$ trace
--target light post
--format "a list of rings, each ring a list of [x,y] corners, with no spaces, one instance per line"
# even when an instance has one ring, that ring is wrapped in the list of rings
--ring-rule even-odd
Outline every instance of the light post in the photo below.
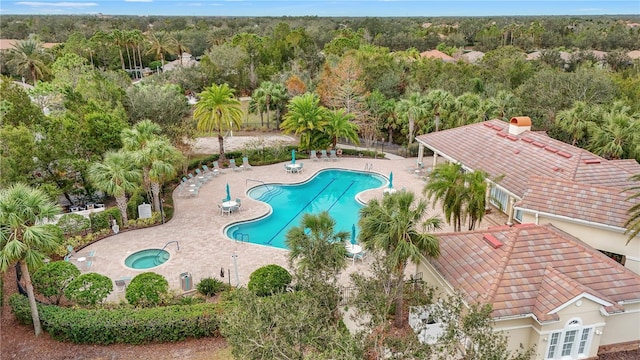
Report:
[[[166,223],[165,222],[165,218],[163,210],[163,205],[164,199],[161,198],[160,201],[160,208],[162,224]]]
[[[383,157],[385,156],[384,153],[384,138],[385,137],[381,138],[381,151],[383,155]]]

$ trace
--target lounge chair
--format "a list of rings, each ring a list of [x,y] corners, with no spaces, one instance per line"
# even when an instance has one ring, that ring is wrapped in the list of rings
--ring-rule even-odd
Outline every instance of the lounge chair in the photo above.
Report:
[[[211,176],[205,173],[199,169],[195,169],[197,182],[198,181],[202,183],[206,183],[209,179],[210,181]]]
[[[219,163],[216,161],[214,161],[212,167],[213,165],[213,171],[215,172],[222,173],[224,172],[222,168],[220,168]]]
[[[333,161],[337,161],[338,159],[337,155],[336,154],[336,150],[331,150],[330,153],[330,159]]]
[[[230,159],[229,162],[230,168],[234,171],[238,171],[243,170],[237,166],[235,160],[236,159]]]
[[[321,159],[328,162],[329,158],[327,154],[326,150],[321,150]]]
[[[319,160],[317,156],[316,150],[311,150],[310,155],[310,159],[313,161],[317,161]]]
[[[243,164],[241,166],[243,170],[251,170],[252,168],[253,167],[249,164],[248,157],[243,157]]]
[[[219,173],[219,171],[214,171],[214,169],[210,169],[205,163],[203,166],[202,164],[202,169],[204,170],[205,174],[210,174],[211,177],[214,177],[218,175]]]

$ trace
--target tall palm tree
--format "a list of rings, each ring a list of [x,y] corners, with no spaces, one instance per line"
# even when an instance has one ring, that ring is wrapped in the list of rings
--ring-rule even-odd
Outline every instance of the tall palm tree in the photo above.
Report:
[[[150,32],[148,35],[148,40],[150,43],[150,47],[146,54],[155,54],[156,58],[161,60],[162,67],[164,66],[165,60],[164,54],[174,54],[174,47],[172,46],[171,37],[167,33],[163,31],[157,32]]]
[[[154,161],[148,157],[152,154],[147,149],[149,143],[161,136],[162,128],[157,124],[149,120],[144,120],[135,124],[132,128],[122,130],[120,136],[124,150],[131,153],[137,164],[142,171],[142,184],[149,200],[153,194],[151,194],[149,174],[151,163]]]
[[[430,200],[440,201],[446,219],[448,223],[453,225],[455,231],[461,231],[462,221],[464,217],[464,208],[466,199],[465,178],[461,165],[456,163],[449,163],[436,166],[432,171],[429,182],[425,186],[422,192],[426,194]]]
[[[268,81],[263,81],[257,89],[253,92],[252,97],[254,97],[258,103],[264,104],[267,116],[267,128],[270,128],[270,116],[271,100],[272,94],[275,90],[275,83]]]
[[[414,135],[416,122],[424,119],[427,113],[428,107],[424,97],[419,92],[415,92],[405,99],[401,99],[396,106],[396,112],[407,118],[409,127],[408,132],[408,143],[412,144]]]
[[[182,66],[182,54],[190,51],[186,44],[186,39],[184,31],[175,31],[170,34],[170,42],[173,48],[178,55],[180,59],[180,63]]]
[[[136,189],[141,180],[141,172],[137,169],[133,168],[130,154],[124,151],[110,152],[106,153],[103,161],[92,165],[87,172],[90,180],[96,188],[111,196],[114,196],[122,218],[123,227],[128,227],[127,204],[127,193],[130,193]]]
[[[240,101],[234,97],[234,91],[226,83],[221,85],[214,84],[200,93],[200,99],[196,105],[193,117],[197,122],[197,130],[212,133],[217,132],[219,144],[221,161],[225,159],[224,150],[224,138],[222,134],[235,128],[239,129],[242,123],[243,113],[241,106]]]
[[[466,199],[466,206],[465,211],[468,218],[468,230],[474,230],[476,225],[482,221],[486,212],[487,173],[479,170],[465,173],[465,178],[467,194]]]
[[[439,238],[427,232],[440,228],[441,222],[437,216],[424,219],[428,203],[421,199],[414,204],[415,196],[412,192],[402,191],[389,195],[385,195],[381,201],[373,198],[360,212],[359,226],[361,230],[358,238],[367,250],[378,250],[384,252],[397,277],[398,295],[396,300],[395,319],[394,323],[397,328],[402,328],[404,320],[403,303],[404,273],[409,260],[415,263],[419,263],[423,256],[430,257],[439,257]]]
[[[178,149],[171,145],[167,138],[159,138],[152,141],[146,149],[147,155],[140,155],[140,158],[145,158],[150,160],[149,179],[153,200],[153,207],[155,211],[160,211],[161,207],[160,202],[160,191],[164,183],[174,177],[177,172],[177,165],[182,158],[182,154]]]
[[[640,235],[640,200],[637,203],[628,209],[629,217],[623,226],[627,229],[624,233],[630,236],[629,237],[626,244],[628,245],[631,240],[635,237]],[[632,201],[640,198],[640,183],[637,185],[633,186],[625,190],[628,191],[634,191],[635,193],[631,195],[627,198],[628,201]],[[636,174],[630,179],[640,182],[640,174]]]
[[[123,46],[125,46],[126,40],[126,36],[124,32],[118,29],[114,29],[109,35],[109,39],[112,45],[116,47],[118,50],[121,63],[122,70],[125,70],[125,63],[123,54],[122,49]]]
[[[0,232],[0,271],[5,272],[11,264],[17,261],[20,267],[25,283],[36,337],[42,333],[40,320],[34,294],[30,273],[42,265],[45,254],[52,253],[57,246],[56,236],[52,229],[51,225],[46,225],[42,222],[61,213],[60,207],[49,199],[47,195],[39,189],[34,189],[20,183],[16,183],[7,188],[0,190]]]
[[[303,273],[320,280],[336,279],[339,272],[346,267],[346,252],[344,244],[351,234],[347,231],[335,232],[336,223],[326,210],[318,214],[305,213],[299,226],[291,228],[286,235],[286,244],[290,250],[288,258],[290,267],[295,267]]]
[[[346,113],[344,109],[337,109],[339,110],[329,111],[324,129],[324,133],[331,138],[332,148],[335,150],[338,138],[345,138],[356,144],[359,144],[358,131],[358,126],[350,121],[354,120],[355,115],[351,113]]]
[[[288,111],[283,120],[280,126],[284,133],[294,133],[300,137],[300,144],[302,148],[310,149],[318,136],[324,136],[323,131],[326,124],[327,113],[327,109],[320,105],[318,96],[312,93],[307,93],[301,96],[294,97],[288,105]]]
[[[14,68],[16,72],[25,76],[31,79],[34,85],[38,79],[42,77],[50,71],[45,61],[47,56],[41,43],[33,39],[28,39],[26,40],[16,42],[10,52],[7,65]]]
[[[446,111],[452,107],[455,100],[452,94],[444,90],[436,89],[438,90],[433,90],[427,93],[426,97],[426,101],[429,105],[429,111],[433,113],[434,118],[435,131],[439,131],[441,122],[441,114]]]
[[[581,140],[587,135],[589,127],[595,122],[598,115],[597,108],[595,108],[583,101],[578,101],[574,103],[573,108],[560,111],[556,118],[556,122],[559,127],[571,135],[572,141],[572,145],[575,146],[577,142]]]

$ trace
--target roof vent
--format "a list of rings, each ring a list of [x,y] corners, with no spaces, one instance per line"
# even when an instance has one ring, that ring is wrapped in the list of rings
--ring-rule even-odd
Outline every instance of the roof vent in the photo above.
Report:
[[[495,249],[496,249],[502,246],[504,244],[493,235],[491,234],[486,233],[488,234],[483,234],[483,240],[486,242]]]
[[[524,116],[519,117],[515,117],[511,118],[509,128],[509,134],[514,135],[518,135],[526,131],[531,130],[531,118]]]
[[[558,150],[557,154],[563,157],[567,158],[571,158],[573,156],[570,154],[565,152],[559,151]]]
[[[601,163],[600,159],[594,158],[590,158],[592,159],[585,159],[582,161],[586,164],[597,164]]]
[[[550,146],[545,146],[545,148],[544,149],[548,151],[553,153],[557,153],[558,151],[559,150]]]

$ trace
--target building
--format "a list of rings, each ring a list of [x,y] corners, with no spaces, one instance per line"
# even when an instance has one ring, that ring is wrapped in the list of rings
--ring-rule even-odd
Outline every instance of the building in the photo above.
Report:
[[[517,349],[521,343],[527,348],[535,346],[537,359],[571,359],[594,358],[600,347],[633,346],[640,344],[640,277],[587,244],[551,225],[520,224],[513,226],[504,226],[475,231],[438,234],[441,254],[438,259],[430,259],[418,265],[417,272],[422,272],[424,281],[437,285],[442,292],[451,294],[458,289],[468,303],[493,304],[494,331],[503,331],[508,335],[510,348]]]
[[[543,132],[531,131],[531,120],[527,117],[513,117],[509,123],[499,120],[494,120],[423,135],[415,137],[419,144],[419,163],[425,147],[434,152],[433,167],[440,159],[461,164],[466,171],[482,170],[489,174],[489,186],[486,196],[487,202],[508,214],[507,226],[516,223],[549,223],[600,250],[605,251],[636,273],[640,275],[640,235],[628,242],[623,225],[628,215],[626,211],[640,200],[627,200],[629,194],[623,190],[638,184],[630,180],[631,176],[640,173],[640,164],[634,160],[607,160],[587,151],[551,138]]]

